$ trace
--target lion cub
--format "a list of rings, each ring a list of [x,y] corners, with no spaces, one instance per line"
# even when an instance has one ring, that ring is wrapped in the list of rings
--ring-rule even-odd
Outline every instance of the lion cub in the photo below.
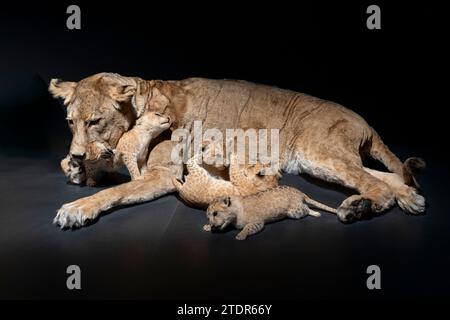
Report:
[[[234,154],[230,156],[229,175],[230,181],[215,177],[197,163],[197,161],[202,155],[198,154],[188,160],[186,165],[188,173],[185,177],[185,183],[173,176],[172,181],[181,197],[187,202],[194,205],[206,208],[212,202],[218,198],[225,196],[238,195],[245,196],[269,189],[278,186],[279,174],[271,175],[265,175],[265,166],[260,163],[252,165],[239,165],[237,156]]]
[[[79,184],[83,183],[86,179],[85,171],[84,168],[81,163],[75,161],[69,156],[71,155],[68,155],[60,162],[61,168],[68,179],[71,183],[75,184]]]
[[[112,161],[101,159],[94,161],[86,161],[82,164],[72,161],[69,156],[62,160],[61,167],[71,182],[79,184],[85,180],[88,186],[95,186],[101,172],[110,172],[118,170],[122,165],[126,166],[130,174],[132,180],[136,180],[143,179],[146,169],[146,159],[151,140],[170,127],[171,122],[169,117],[155,112],[147,112],[137,119],[135,126],[121,137],[113,153]],[[84,164],[84,171],[81,169]]]
[[[132,180],[143,179],[146,168],[146,163],[148,152],[148,150],[151,140],[170,127],[171,124],[170,117],[161,114],[156,112],[147,112],[137,119],[135,126],[129,131],[123,134],[123,135],[119,141],[115,151],[114,164],[117,167],[125,164],[131,176]]]
[[[226,227],[231,224],[237,228],[242,230],[236,237],[237,240],[244,240],[251,235],[260,232],[263,228],[265,223],[280,220],[287,217],[294,219],[298,219],[308,215],[319,217],[320,213],[312,210],[305,204],[308,204],[328,212],[337,213],[336,209],[327,206],[310,198],[298,190],[294,188],[286,186],[280,186],[269,190],[245,197],[239,196],[223,197],[211,203],[207,209],[207,217],[210,223],[204,226],[204,231],[210,231],[216,229],[222,230]]]

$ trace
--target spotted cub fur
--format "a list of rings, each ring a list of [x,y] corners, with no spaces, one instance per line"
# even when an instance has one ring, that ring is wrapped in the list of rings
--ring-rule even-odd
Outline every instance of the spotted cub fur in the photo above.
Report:
[[[80,163],[73,160],[70,156],[71,155],[67,155],[61,162],[60,164],[63,171],[69,181],[74,184],[79,184],[83,183],[86,179],[86,176],[84,166]]]
[[[336,213],[336,210],[310,198],[298,190],[294,188],[286,186],[280,186],[269,190],[245,197],[239,196],[229,196],[218,199],[209,205],[207,209],[207,217],[210,223],[204,226],[204,231],[210,231],[216,229],[222,230],[230,224],[237,228],[242,230],[236,237],[237,240],[244,240],[251,235],[260,232],[263,228],[265,223],[280,220],[287,217],[294,219],[298,219],[308,215],[319,217],[320,213],[309,208],[307,204],[329,212]]]
[[[214,176],[197,163],[202,154],[198,154],[188,160],[186,165],[188,173],[185,177],[184,184],[180,179],[173,178],[173,182],[181,197],[190,204],[206,208],[212,202],[218,198],[225,196],[238,195],[245,196],[269,189],[278,186],[279,175],[265,175],[265,166],[260,163],[252,165],[243,165],[239,164],[237,156],[234,154],[230,156],[229,174],[230,180],[224,180]]]

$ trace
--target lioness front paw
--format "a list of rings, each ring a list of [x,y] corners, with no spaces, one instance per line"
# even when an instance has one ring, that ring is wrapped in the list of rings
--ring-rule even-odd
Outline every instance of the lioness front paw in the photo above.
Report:
[[[66,228],[75,228],[84,226],[87,222],[95,219],[99,215],[100,211],[97,205],[90,200],[91,199],[83,198],[78,200],[65,204],[59,209],[53,221],[54,224],[60,226],[61,229]]]

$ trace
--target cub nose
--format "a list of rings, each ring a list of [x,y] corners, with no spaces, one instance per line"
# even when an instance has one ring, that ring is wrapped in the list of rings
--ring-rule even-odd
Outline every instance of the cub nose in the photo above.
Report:
[[[86,153],[82,153],[78,154],[71,153],[71,157],[75,160],[77,161],[81,161],[85,159]]]

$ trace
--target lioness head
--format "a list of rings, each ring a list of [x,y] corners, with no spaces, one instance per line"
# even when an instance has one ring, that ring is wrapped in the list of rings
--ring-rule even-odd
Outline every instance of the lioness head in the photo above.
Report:
[[[242,210],[242,206],[239,197],[223,197],[218,199],[213,202],[208,206],[206,214],[212,229],[217,229],[222,230],[235,221],[237,217],[237,213]]]
[[[55,79],[51,80],[49,90],[54,97],[63,99],[67,109],[67,120],[73,136],[70,148],[70,154],[73,159],[81,161],[94,161],[112,156],[112,152],[121,136],[133,125],[137,115],[135,108],[131,102],[136,90],[137,82],[142,80],[136,78],[124,77],[116,74],[102,73],[88,77],[78,82],[68,82]]]
[[[146,81],[136,77],[126,77],[111,73],[101,73],[86,78],[78,82],[68,82],[57,79],[51,79],[49,90],[55,98],[62,98],[67,108],[67,118],[69,126],[73,134],[73,138],[70,148],[70,154],[73,159],[79,161],[96,161],[100,159],[108,159],[113,155],[113,151],[123,133],[130,129],[137,119],[147,111],[152,111],[176,120],[176,114],[169,106],[171,102],[167,96],[159,91],[158,87],[162,87],[170,94],[172,85],[164,86],[162,81]],[[174,95],[176,101],[178,95]]]

